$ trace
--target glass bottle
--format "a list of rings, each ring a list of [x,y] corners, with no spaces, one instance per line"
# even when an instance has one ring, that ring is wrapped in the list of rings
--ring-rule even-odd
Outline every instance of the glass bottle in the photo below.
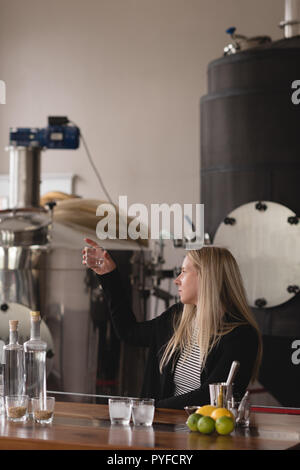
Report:
[[[3,354],[4,376],[4,396],[13,395],[20,395],[24,394],[24,351],[23,346],[18,343],[18,326],[19,322],[16,320],[9,320],[9,343],[3,347]]]
[[[237,413],[236,424],[243,427],[247,427],[246,428],[250,427],[250,408],[249,391],[246,391],[245,395],[243,397],[238,409]]]
[[[41,320],[40,316],[40,312],[35,312],[30,312],[31,318],[31,326],[30,339],[24,343],[25,371],[25,393],[31,398],[40,398],[42,402],[46,402],[46,357],[47,343],[41,340],[40,333],[40,324]]]

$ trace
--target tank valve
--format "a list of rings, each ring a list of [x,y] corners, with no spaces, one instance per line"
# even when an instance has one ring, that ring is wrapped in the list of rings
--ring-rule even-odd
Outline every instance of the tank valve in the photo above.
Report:
[[[290,216],[292,217],[288,217],[288,223],[292,225],[295,224],[296,226],[299,222],[299,217],[297,216]]]
[[[260,200],[255,206],[256,209],[260,211],[266,211],[267,209],[267,205],[263,203]]]
[[[258,308],[262,308],[266,306],[267,305],[267,301],[265,299],[261,298],[259,300],[258,298],[255,302],[255,304]]]
[[[295,294],[299,293],[300,289],[299,286],[295,285],[291,285],[287,287],[287,291],[290,293],[294,293]]]
[[[224,224],[227,225],[234,225],[236,223],[236,219],[235,218],[227,217],[224,220]]]
[[[50,359],[54,357],[54,352],[50,349],[49,349],[46,354],[46,356],[49,360]]]

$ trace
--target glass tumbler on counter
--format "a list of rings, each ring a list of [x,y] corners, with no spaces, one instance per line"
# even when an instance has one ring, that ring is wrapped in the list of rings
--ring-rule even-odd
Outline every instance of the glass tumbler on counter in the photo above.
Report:
[[[22,422],[27,420],[28,416],[28,396],[24,395],[16,395],[12,396],[5,396],[5,403],[7,419],[14,422]]]
[[[135,426],[152,426],[154,416],[155,408],[154,403],[154,399],[132,399],[132,412],[133,422]]]
[[[109,412],[111,424],[129,425],[131,417],[132,405],[131,400],[126,398],[109,398]]]
[[[238,424],[243,427],[247,428],[251,427],[251,407],[249,402],[247,403],[246,404],[244,410],[244,416],[243,416]]]
[[[228,400],[230,400],[232,396],[233,388],[234,384],[227,386],[225,382],[223,383],[217,383],[209,384],[210,400],[210,405],[225,408],[227,405]]]
[[[231,398],[227,403],[227,408],[234,416],[235,420],[236,420],[238,412],[238,409],[240,405],[240,400],[236,400],[233,398]]]
[[[39,423],[40,424],[48,424],[52,423],[53,419],[55,403],[55,398],[53,397],[48,397],[44,398],[32,398],[31,401],[32,407],[32,411],[35,422]]]
[[[250,409],[251,409],[249,401],[246,401],[241,410],[241,401],[237,401],[237,400],[232,399],[228,401],[227,405],[227,409],[234,415],[236,424],[237,425],[241,427],[249,428],[251,426],[250,417]]]

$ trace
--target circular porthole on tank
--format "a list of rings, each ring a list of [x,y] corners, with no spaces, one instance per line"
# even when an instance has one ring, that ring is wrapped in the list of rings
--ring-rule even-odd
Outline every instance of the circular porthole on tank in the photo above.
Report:
[[[240,268],[246,291],[249,305],[256,308],[268,308],[283,304],[296,295],[300,290],[300,221],[296,214],[288,208],[280,204],[269,201],[254,201],[238,207],[227,215],[217,229],[213,243],[213,245],[227,247],[236,259]]]

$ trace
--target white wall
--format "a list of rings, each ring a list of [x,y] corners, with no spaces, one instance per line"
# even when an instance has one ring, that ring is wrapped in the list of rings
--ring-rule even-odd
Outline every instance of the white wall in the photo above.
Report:
[[[241,33],[251,36],[269,34],[274,40],[283,36],[277,25],[284,15],[284,0],[50,0],[0,0],[0,79],[5,80],[7,87],[7,105],[0,105],[0,173],[8,173],[8,157],[3,148],[7,145],[9,126],[46,126],[48,114],[67,115],[77,123],[85,135],[97,166],[113,199],[117,200],[119,195],[128,195],[128,203],[140,202],[148,204],[158,202],[197,203],[200,197],[199,176],[200,169],[199,100],[206,92],[206,72],[208,62],[222,55],[223,48],[228,41],[225,29],[234,24]],[[84,197],[106,199],[81,147],[78,151],[48,151],[43,155],[42,171],[59,173],[71,171],[78,175],[75,187],[76,193]]]
[[[9,170],[8,154],[3,149],[8,144],[9,126],[42,127],[47,125],[47,115],[66,115],[78,124],[84,134],[98,169],[113,200],[117,201],[119,195],[128,195],[128,203],[200,203],[200,128],[199,107],[200,99],[206,92],[207,63],[222,56],[224,46],[230,41],[224,31],[230,26],[236,26],[241,34],[252,36],[269,34],[274,40],[283,37],[277,25],[284,15],[284,0],[25,0],[0,0],[0,79],[7,83],[7,103],[0,106],[0,174],[7,174]],[[83,148],[76,151],[48,151],[43,154],[42,173],[76,173],[75,192],[85,198],[106,199],[91,168]],[[167,245],[165,254],[167,261],[165,268],[180,264],[183,253]]]

